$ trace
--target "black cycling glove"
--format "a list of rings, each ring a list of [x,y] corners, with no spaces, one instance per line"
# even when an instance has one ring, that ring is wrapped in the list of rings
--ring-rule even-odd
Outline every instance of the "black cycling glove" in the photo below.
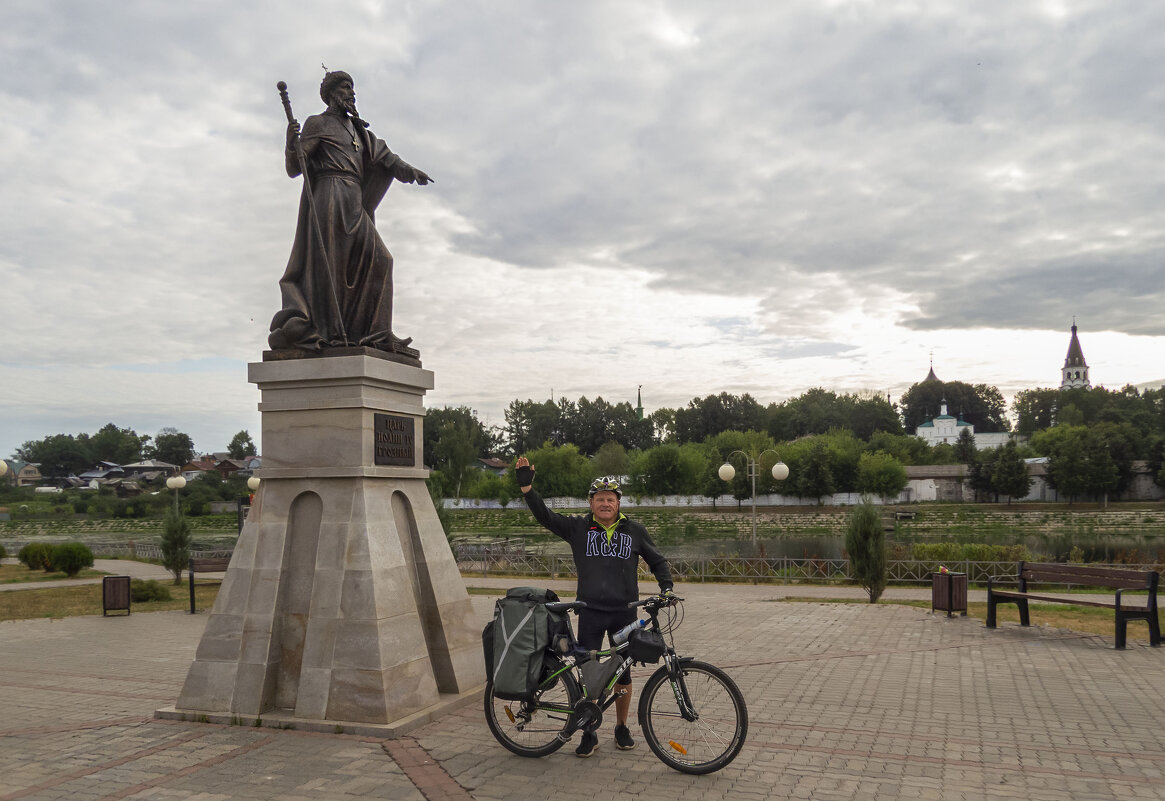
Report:
[[[516,474],[517,482],[519,487],[524,487],[532,485],[535,471],[531,466],[524,466],[516,468]]]

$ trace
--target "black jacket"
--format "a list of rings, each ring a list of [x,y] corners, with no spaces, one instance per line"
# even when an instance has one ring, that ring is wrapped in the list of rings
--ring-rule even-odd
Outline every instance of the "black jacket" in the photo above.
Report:
[[[549,510],[534,489],[524,494],[528,506],[539,523],[570,544],[578,576],[578,600],[585,601],[590,609],[609,611],[627,609],[627,604],[639,600],[638,583],[638,559],[641,555],[654,574],[662,591],[672,589],[673,583],[669,567],[642,524],[621,516],[610,542],[602,526],[595,522],[591,513],[583,515],[561,515]]]

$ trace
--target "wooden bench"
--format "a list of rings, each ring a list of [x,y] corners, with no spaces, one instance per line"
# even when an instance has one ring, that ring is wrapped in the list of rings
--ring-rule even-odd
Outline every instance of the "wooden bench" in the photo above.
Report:
[[[1126,648],[1127,621],[1132,620],[1146,620],[1149,626],[1150,644],[1155,647],[1161,643],[1157,604],[1158,573],[1154,571],[1102,566],[1052,563],[1030,563],[1021,561],[1018,565],[1018,589],[997,589],[993,582],[1004,577],[989,577],[988,582],[986,627],[996,629],[996,606],[1000,603],[1017,603],[1021,625],[1030,626],[1028,600],[1040,600],[1075,605],[1114,609],[1116,625],[1115,634],[1115,649]],[[1115,599],[1073,596],[1069,597],[1049,591],[1032,592],[1028,589],[1030,584],[1083,585],[1115,589]],[[1147,592],[1146,604],[1132,604],[1122,601],[1122,593],[1127,591]]]
[[[207,573],[216,573],[225,572],[229,565],[230,557],[210,557],[206,558],[191,558],[189,562],[189,582],[190,614],[196,614],[195,589],[194,579],[196,572]]]

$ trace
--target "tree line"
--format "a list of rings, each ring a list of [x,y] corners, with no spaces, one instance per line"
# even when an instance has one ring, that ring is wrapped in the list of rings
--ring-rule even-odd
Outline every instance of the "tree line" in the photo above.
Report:
[[[196,454],[193,440],[189,435],[171,427],[163,428],[154,436],[139,434],[131,428],[122,428],[110,422],[91,435],[87,433],[50,435],[38,440],[28,441],[16,449],[14,456],[21,461],[38,464],[41,475],[52,478],[60,478],[85,472],[103,461],[123,466],[149,460],[156,460],[180,467],[190,462]],[[256,454],[256,448],[248,432],[244,430],[234,435],[226,450],[231,458],[240,459]]]
[[[446,497],[515,498],[517,490],[508,479],[476,471],[478,457],[510,458],[525,453],[539,468],[539,485],[545,494],[582,496],[594,475],[629,475],[633,491],[643,495],[688,494],[750,496],[741,462],[729,488],[715,472],[734,449],[756,454],[772,448],[790,468],[790,478],[779,487],[781,493],[815,499],[837,492],[861,492],[891,497],[905,485],[904,465],[967,463],[969,486],[985,499],[1024,497],[1032,483],[1025,459],[1048,456],[1048,483],[1068,498],[1118,495],[1132,483],[1134,460],[1148,461],[1157,481],[1164,486],[1165,390],[1037,389],[1020,392],[1012,406],[1016,433],[1031,438],[1025,443],[978,451],[968,431],[958,443],[931,445],[907,432],[939,413],[944,400],[949,413],[973,424],[977,433],[1013,430],[1001,393],[994,386],[930,380],[913,385],[895,405],[877,393],[839,394],[819,387],[784,402],[763,405],[748,394],[721,393],[691,400],[684,408],[657,410],[643,419],[629,403],[610,404],[602,399],[513,400],[505,411],[505,425],[487,428],[468,407],[432,409],[425,420],[424,459],[435,470],[436,489]],[[758,476],[758,493],[777,492],[775,481],[765,473]]]
[[[837,492],[868,492],[890,496],[904,465],[969,464],[968,484],[984,498],[1023,497],[1030,485],[1024,458],[1048,457],[1048,483],[1069,498],[1120,495],[1133,481],[1133,461],[1146,461],[1159,484],[1165,485],[1165,390],[1040,388],[1019,392],[1011,406],[1016,434],[1029,438],[1026,443],[978,451],[968,436],[957,443],[932,446],[909,433],[947,404],[948,412],[974,424],[976,432],[1012,431],[1012,424],[997,387],[931,380],[912,385],[896,404],[876,392],[842,393],[816,388],[779,403],[762,404],[748,394],[720,393],[692,399],[684,408],[661,408],[643,417],[629,402],[610,403],[602,399],[512,400],[500,426],[486,426],[468,406],[430,409],[424,421],[423,461],[434,470],[433,490],[447,497],[515,498],[518,489],[506,477],[480,472],[478,458],[497,457],[508,461],[519,454],[540,457],[540,487],[547,492],[551,473],[561,473],[561,485],[548,494],[585,495],[585,486],[596,474],[628,475],[639,494],[722,494],[725,487],[714,471],[734,449],[756,454],[773,448],[791,471],[780,492],[815,499]],[[38,465],[49,478],[80,473],[102,460],[123,465],[151,458],[182,466],[195,456],[191,437],[170,427],[152,437],[109,423],[94,434],[57,434],[23,444],[15,456]],[[231,457],[242,458],[256,450],[247,431],[238,432],[227,447]],[[743,464],[738,462],[731,494],[747,498]],[[758,493],[777,491],[766,472],[758,478]]]

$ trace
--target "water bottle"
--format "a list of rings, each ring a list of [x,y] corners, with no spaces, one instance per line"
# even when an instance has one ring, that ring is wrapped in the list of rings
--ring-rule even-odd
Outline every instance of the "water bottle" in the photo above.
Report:
[[[618,646],[627,640],[632,631],[645,627],[649,621],[645,620],[636,620],[615,633],[611,638],[613,645]]]

